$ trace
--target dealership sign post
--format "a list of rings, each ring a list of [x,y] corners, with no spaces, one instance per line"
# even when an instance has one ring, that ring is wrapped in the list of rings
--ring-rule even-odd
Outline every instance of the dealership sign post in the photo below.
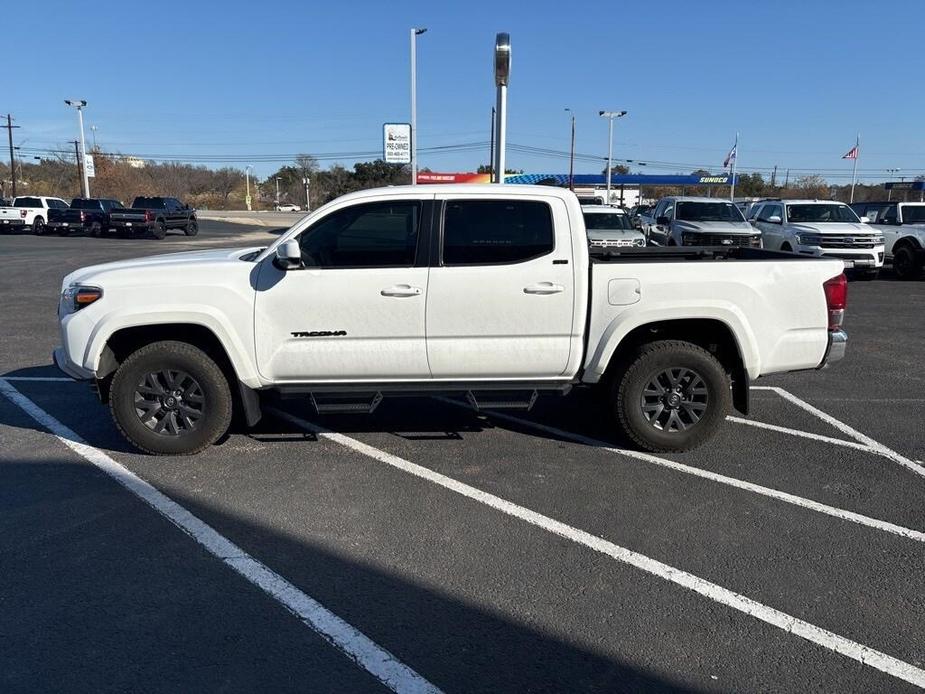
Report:
[[[383,158],[386,163],[403,164],[411,164],[411,125],[407,123],[385,123],[383,127]]]

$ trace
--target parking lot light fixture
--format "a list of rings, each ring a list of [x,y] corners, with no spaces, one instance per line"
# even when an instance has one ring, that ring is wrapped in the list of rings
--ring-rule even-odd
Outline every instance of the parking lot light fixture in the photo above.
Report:
[[[78,115],[80,138],[80,150],[79,154],[82,161],[78,162],[82,166],[83,176],[82,174],[83,194],[85,198],[90,198],[89,184],[89,180],[86,163],[86,150],[82,111],[87,105],[87,100],[66,99],[65,103],[69,106],[76,108]]]
[[[607,170],[606,171],[606,202],[610,205],[611,195],[612,159],[612,147],[613,125],[613,120],[627,115],[627,111],[603,111],[599,111],[599,116],[609,119],[609,124]]]
[[[253,166],[248,164],[245,168],[246,190],[246,206],[248,211],[251,211],[251,198],[249,184],[249,173]]]
[[[416,116],[416,40],[418,36],[426,32],[427,28],[411,28],[410,33],[410,57],[411,117],[411,161],[410,165],[411,179],[411,185],[417,185],[417,139]]]
[[[509,85],[511,65],[511,45],[509,33],[502,32],[497,34],[494,52],[494,64],[496,91],[495,126],[494,183],[505,183],[506,157],[507,100],[507,90]]]

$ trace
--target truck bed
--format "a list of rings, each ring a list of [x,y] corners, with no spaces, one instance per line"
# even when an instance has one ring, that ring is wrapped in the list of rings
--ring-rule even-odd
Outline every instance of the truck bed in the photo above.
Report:
[[[815,259],[810,257],[787,252],[773,251],[756,248],[725,246],[713,247],[664,247],[590,248],[589,253],[591,263],[640,262],[678,262],[711,260],[758,261],[781,260],[802,261]]]

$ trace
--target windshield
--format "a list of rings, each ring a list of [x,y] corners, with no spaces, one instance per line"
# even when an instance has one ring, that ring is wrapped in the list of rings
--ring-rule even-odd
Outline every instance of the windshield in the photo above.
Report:
[[[166,209],[166,203],[164,198],[156,197],[137,197],[133,203],[133,208],[140,209]]]
[[[614,213],[586,213],[584,216],[585,225],[587,230],[630,230],[632,227],[626,215]]]
[[[904,224],[918,224],[925,223],[925,205],[917,205],[913,206],[909,205],[902,205],[902,219]]]
[[[845,204],[794,204],[787,206],[787,215],[789,223],[842,223],[847,222],[856,223],[860,221],[855,212]]]
[[[100,201],[93,199],[74,199],[71,203],[71,208],[78,209],[91,209],[96,210],[100,209]]]
[[[702,202],[678,201],[676,207],[676,219],[684,221],[701,222],[713,221],[718,222],[744,222],[744,218],[736,206],[728,202]]]

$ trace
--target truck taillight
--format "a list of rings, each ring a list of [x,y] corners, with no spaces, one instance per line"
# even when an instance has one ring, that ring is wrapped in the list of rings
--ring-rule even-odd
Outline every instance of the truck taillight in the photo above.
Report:
[[[80,214],[80,221],[82,222],[86,221],[86,213],[83,211],[81,211]]]
[[[23,210],[20,210],[20,214],[21,218],[26,218],[27,214],[27,212],[25,209],[21,209]]]
[[[144,214],[144,218],[146,222],[150,222],[155,220],[155,216],[154,212],[150,210],[146,210]]]
[[[828,316],[829,330],[840,330],[847,302],[847,279],[844,273],[839,275],[830,279],[823,283],[823,287],[826,299]]]

